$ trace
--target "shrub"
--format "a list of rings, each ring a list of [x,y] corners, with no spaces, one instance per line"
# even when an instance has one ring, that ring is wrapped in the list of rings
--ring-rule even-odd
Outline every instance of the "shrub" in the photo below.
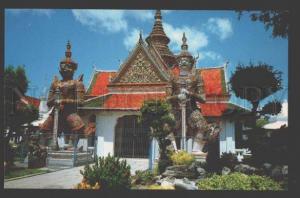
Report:
[[[114,157],[109,155],[106,157],[99,157],[98,159],[93,166],[87,165],[84,167],[84,171],[81,170],[80,172],[83,176],[84,180],[90,185],[95,186],[97,182],[101,187],[101,189],[105,190],[106,189],[129,189],[130,187],[131,182],[130,175],[130,167],[125,160],[120,161],[119,158]]]
[[[174,152],[171,156],[172,163],[175,165],[188,165],[192,164],[195,160],[194,156],[193,155],[188,153],[185,151],[179,151],[178,153]]]
[[[93,186],[92,186],[89,184],[83,179],[81,183],[77,184],[75,187],[75,189],[87,189],[96,190],[100,189],[100,187],[99,183],[95,182],[97,183]]]
[[[4,145],[5,150],[4,154],[5,170],[5,171],[9,171],[14,164],[14,159],[16,154],[16,150],[13,146],[13,145],[5,141],[5,147]]]
[[[168,158],[164,159],[159,159],[158,162],[158,170],[159,174],[161,174],[165,171],[167,167],[172,165],[172,161]]]
[[[277,183],[271,179],[269,178],[256,175],[251,175],[249,176],[242,173],[231,173],[233,174],[226,175],[222,175],[222,176],[214,174],[211,178],[207,178],[202,180],[197,183],[199,189],[204,190],[282,190],[281,186]]]
[[[46,149],[41,147],[39,144],[39,136],[32,136],[28,147],[29,152],[28,153],[28,168],[37,168],[44,167],[46,164],[47,153]]]
[[[133,183],[136,184],[147,185],[151,184],[155,182],[154,175],[152,172],[153,171],[148,170],[142,171],[138,170],[135,172],[135,176],[132,177],[134,181]]]
[[[221,167],[227,167],[231,169],[232,171],[234,168],[234,166],[238,164],[238,162],[236,154],[230,153],[223,153],[220,159],[220,163]]]

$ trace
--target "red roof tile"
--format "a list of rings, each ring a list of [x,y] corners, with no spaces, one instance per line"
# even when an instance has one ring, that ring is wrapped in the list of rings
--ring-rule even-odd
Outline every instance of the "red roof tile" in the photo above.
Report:
[[[111,77],[112,79],[116,74],[116,72],[111,72],[101,71],[101,72],[94,74],[97,75],[92,78],[94,78],[91,85],[91,90],[89,91],[89,95],[94,96],[102,95],[108,93],[108,89],[107,86]]]
[[[40,102],[40,100],[36,98],[29,96],[25,96],[25,98],[29,104],[31,104],[37,108],[39,108]]]
[[[205,104],[200,104],[199,106],[201,109],[201,113],[202,111],[203,116],[216,117],[221,116],[226,109],[228,108],[228,104],[226,103],[203,103]]]
[[[165,99],[166,95],[165,93],[145,93],[143,94],[113,94],[108,97],[105,101],[103,106],[104,108],[115,109],[124,109],[122,108],[131,109],[140,109],[142,105],[145,100],[157,99],[157,100],[161,99]]]
[[[204,84],[204,89],[206,96],[213,95],[222,95],[225,90],[222,90],[226,88],[222,85],[222,78],[224,78],[224,77],[221,71],[223,70],[220,68],[216,68],[214,69],[202,69],[200,70],[200,74]]]

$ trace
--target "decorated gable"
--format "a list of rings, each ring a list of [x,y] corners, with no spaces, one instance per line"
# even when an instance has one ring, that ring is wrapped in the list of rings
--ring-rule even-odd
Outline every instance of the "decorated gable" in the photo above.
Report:
[[[162,80],[155,69],[142,51],[140,51],[136,56],[136,57],[130,64],[127,69],[126,73],[120,78],[119,82],[124,83],[155,83],[162,82]]]
[[[128,58],[121,67],[116,77],[112,82],[112,84],[117,83],[128,83],[132,84],[141,83],[149,83],[147,84],[158,83],[166,82],[168,81],[165,73],[162,69],[160,64],[155,61],[155,57],[149,52],[141,38],[131,53]]]

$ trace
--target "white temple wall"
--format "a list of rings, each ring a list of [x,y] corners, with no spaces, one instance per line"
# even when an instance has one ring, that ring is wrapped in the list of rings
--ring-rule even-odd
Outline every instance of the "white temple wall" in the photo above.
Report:
[[[235,123],[232,121],[227,120],[223,120],[221,123],[221,127],[222,131],[220,133],[220,155],[222,155],[222,153],[230,153],[228,152],[234,153],[235,151]]]
[[[87,124],[88,117],[93,114],[97,115],[96,116],[96,132],[95,136],[97,137],[97,145],[96,152],[97,156],[106,156],[110,153],[112,156],[114,153],[114,145],[115,131],[115,127],[117,123],[118,118],[122,117],[126,115],[136,115],[139,113],[132,111],[94,111],[84,116],[84,120]]]

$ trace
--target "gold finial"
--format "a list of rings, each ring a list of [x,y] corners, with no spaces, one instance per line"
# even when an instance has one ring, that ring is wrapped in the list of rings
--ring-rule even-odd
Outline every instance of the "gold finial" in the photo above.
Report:
[[[182,51],[183,50],[187,50],[188,49],[187,40],[186,35],[185,37],[185,32],[183,33],[182,42],[183,42],[181,46]]]
[[[161,14],[161,10],[156,10],[155,17],[154,16],[155,20],[156,20],[160,19],[161,21],[162,17]]]
[[[71,58],[72,53],[71,52],[71,45],[69,40],[68,40],[66,48],[67,48],[65,54],[66,58]]]

